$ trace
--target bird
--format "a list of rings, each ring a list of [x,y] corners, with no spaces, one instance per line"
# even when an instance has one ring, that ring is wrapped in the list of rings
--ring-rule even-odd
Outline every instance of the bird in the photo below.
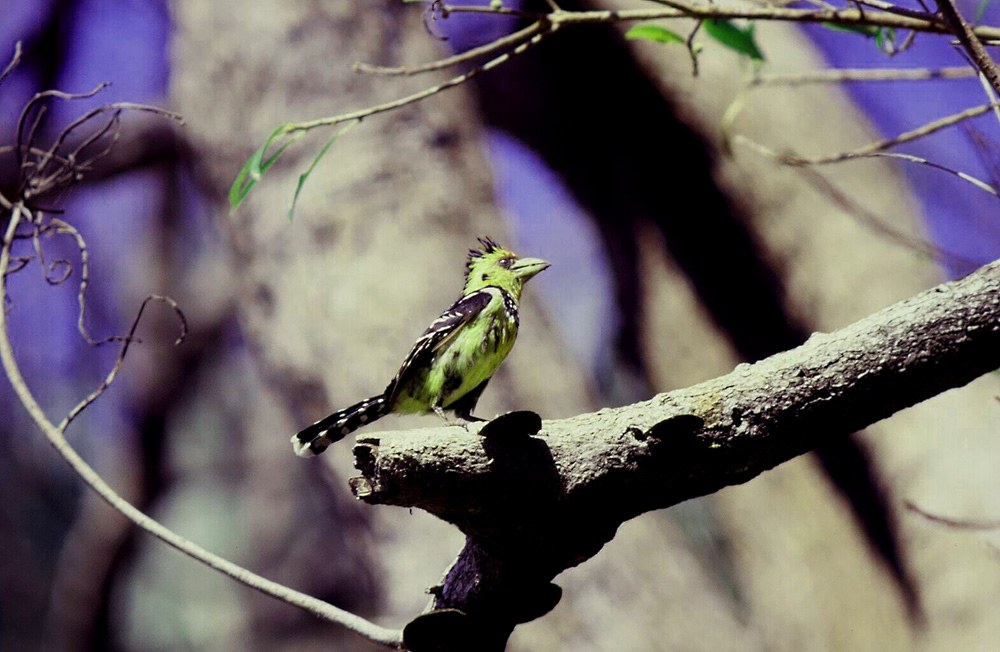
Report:
[[[466,263],[465,283],[461,296],[434,321],[415,342],[396,374],[382,393],[335,412],[297,433],[291,439],[294,452],[303,458],[317,455],[352,432],[389,414],[422,414],[435,413],[447,420],[446,412],[452,412],[463,424],[483,420],[471,414],[489,381],[513,347],[519,327],[518,307],[523,288],[529,280],[551,265],[540,258],[521,258],[489,237],[477,237],[480,247],[469,251]]]

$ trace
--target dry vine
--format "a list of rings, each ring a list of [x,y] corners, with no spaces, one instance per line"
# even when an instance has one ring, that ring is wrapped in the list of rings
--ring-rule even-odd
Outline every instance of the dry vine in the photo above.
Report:
[[[47,211],[35,205],[39,199],[53,196],[82,181],[94,162],[107,155],[117,140],[122,110],[150,111],[181,121],[177,114],[146,105],[127,103],[107,104],[87,112],[64,128],[48,147],[38,147],[37,139],[45,112],[44,101],[53,98],[70,100],[93,96],[105,87],[104,83],[89,93],[77,94],[48,91],[35,95],[22,112],[18,123],[17,143],[6,151],[15,151],[20,172],[18,195],[14,200],[0,195],[0,203],[9,217],[0,252],[0,306],[0,361],[18,399],[51,445],[88,487],[138,527],[190,557],[254,589],[344,627],[373,642],[395,650],[402,647],[402,632],[379,626],[332,605],[262,577],[208,551],[160,524],[120,496],[72,447],[66,439],[67,426],[111,386],[123,366],[131,343],[140,341],[134,336],[149,302],[166,303],[179,319],[180,333],[175,344],[181,344],[187,332],[187,322],[177,303],[168,296],[150,295],[141,304],[127,334],[94,339],[85,325],[86,293],[89,286],[88,253],[85,237],[66,220],[48,216]],[[50,420],[27,386],[13,352],[9,336],[8,312],[12,307],[7,288],[7,278],[37,261],[48,284],[59,285],[71,278],[73,267],[66,259],[46,264],[42,236],[66,233],[75,240],[80,256],[79,308],[77,326],[82,338],[93,347],[119,341],[122,347],[107,377],[56,425]],[[30,241],[34,254],[27,256],[13,256],[12,249],[17,241]],[[107,118],[75,143],[68,145],[75,131],[87,129],[93,120],[103,116]],[[21,50],[19,43],[12,61],[0,76],[0,81],[18,64]],[[58,276],[51,276],[56,269],[62,270]]]

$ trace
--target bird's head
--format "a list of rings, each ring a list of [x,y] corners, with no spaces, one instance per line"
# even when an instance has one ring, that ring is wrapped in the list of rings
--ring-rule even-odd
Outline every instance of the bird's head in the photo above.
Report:
[[[489,237],[478,238],[481,249],[470,250],[467,261],[466,282],[463,295],[487,287],[495,287],[507,291],[515,300],[519,298],[524,285],[529,279],[550,266],[549,262],[536,258],[520,258],[511,251],[504,248]]]

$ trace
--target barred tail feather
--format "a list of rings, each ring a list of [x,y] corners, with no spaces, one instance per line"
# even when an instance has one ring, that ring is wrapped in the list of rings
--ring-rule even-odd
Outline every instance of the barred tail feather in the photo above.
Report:
[[[362,426],[388,414],[388,397],[381,395],[363,401],[330,415],[301,431],[291,438],[294,451],[298,456],[309,457],[320,454],[329,446]]]

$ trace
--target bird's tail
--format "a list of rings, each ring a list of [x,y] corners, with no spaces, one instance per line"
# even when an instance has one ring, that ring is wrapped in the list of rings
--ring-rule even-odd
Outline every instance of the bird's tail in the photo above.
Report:
[[[301,457],[309,457],[320,454],[329,446],[362,426],[388,414],[388,397],[381,395],[363,401],[330,415],[301,431],[291,438],[294,452]]]

